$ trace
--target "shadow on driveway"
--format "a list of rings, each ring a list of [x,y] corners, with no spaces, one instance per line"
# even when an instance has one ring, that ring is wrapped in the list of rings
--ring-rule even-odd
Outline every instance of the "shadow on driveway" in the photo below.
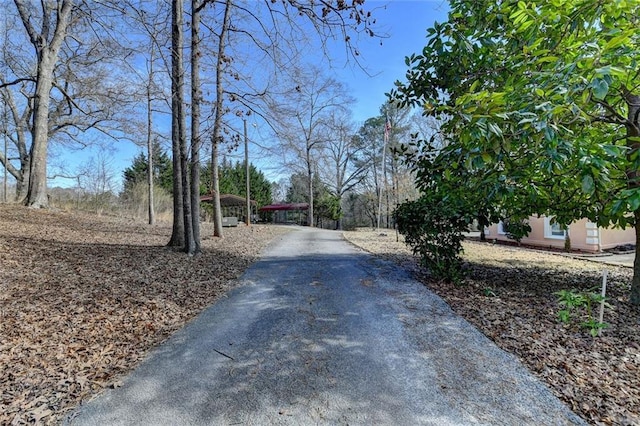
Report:
[[[548,424],[584,424],[512,356],[497,348],[492,342],[451,311],[443,301],[394,265],[377,259],[346,244],[336,232],[309,229],[290,233],[273,246],[268,255],[248,269],[241,279],[243,285],[211,307],[159,348],[117,388],[80,407],[67,421],[71,424],[176,424],[255,425],[358,424],[369,425]]]

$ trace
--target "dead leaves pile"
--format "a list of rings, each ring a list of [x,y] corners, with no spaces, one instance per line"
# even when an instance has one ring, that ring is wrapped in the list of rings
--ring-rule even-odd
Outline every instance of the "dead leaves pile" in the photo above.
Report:
[[[554,292],[563,289],[586,290],[600,286],[603,266],[597,263],[536,251],[471,242],[465,243],[465,258],[469,275],[467,282],[461,286],[434,281],[418,268],[416,261],[402,242],[396,243],[394,235],[384,236],[370,232],[350,232],[345,234],[350,241],[375,254],[411,267],[425,284],[444,299],[455,311],[474,325],[503,349],[518,356],[525,365],[551,388],[554,393],[587,422],[599,425],[640,425],[640,312],[627,303],[632,272],[629,268],[606,266],[609,272],[607,299],[612,308],[605,310],[604,322],[609,324],[600,338],[592,338],[587,330],[563,325],[557,319],[558,306]]]
[[[134,367],[152,347],[158,344],[228,290],[265,245],[284,230],[263,226],[228,228],[224,239],[204,238],[202,256],[190,257],[165,247],[171,232],[169,225],[149,226],[121,219],[32,210],[16,206],[0,206],[0,371],[0,424],[59,423],[65,414],[81,401],[109,386],[118,386],[119,378]],[[211,230],[205,224],[202,235],[212,235]]]

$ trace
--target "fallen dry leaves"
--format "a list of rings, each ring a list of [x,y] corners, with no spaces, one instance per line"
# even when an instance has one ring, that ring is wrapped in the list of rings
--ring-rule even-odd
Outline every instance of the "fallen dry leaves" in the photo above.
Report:
[[[591,424],[618,425],[640,425],[640,312],[628,303],[629,288],[632,272],[630,268],[606,266],[609,272],[607,297],[612,309],[606,309],[604,321],[609,324],[600,338],[593,338],[583,329],[565,326],[557,320],[558,306],[554,292],[563,289],[585,290],[600,286],[604,265],[593,262],[568,258],[555,254],[476,242],[465,242],[464,247],[469,277],[464,285],[458,286],[433,280],[417,266],[416,260],[402,241],[396,242],[396,234],[369,231],[344,233],[347,239],[366,250],[410,268],[433,291],[442,297],[460,315],[466,319],[502,348],[518,356],[525,365],[551,388],[553,392],[575,412]]]
[[[168,224],[151,226],[118,218],[93,216],[29,209],[17,206],[0,205],[0,424],[59,423],[67,412],[83,400],[107,387],[118,386],[119,378],[136,366],[146,353],[231,288],[234,281],[256,257],[269,241],[285,231],[277,227],[260,226],[228,228],[224,239],[204,238],[202,255],[190,257],[166,247],[171,231]],[[211,236],[213,232],[206,223],[202,235]]]

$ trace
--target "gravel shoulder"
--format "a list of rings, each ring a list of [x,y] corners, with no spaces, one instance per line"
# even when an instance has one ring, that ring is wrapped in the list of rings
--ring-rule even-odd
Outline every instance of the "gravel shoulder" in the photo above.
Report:
[[[640,313],[628,304],[628,294],[632,271],[628,268],[602,264],[543,252],[477,242],[465,242],[463,255],[469,275],[464,285],[458,286],[433,280],[420,266],[408,247],[392,232],[362,231],[356,232],[344,232],[345,238],[354,244],[376,255],[401,265],[430,289],[442,297],[455,311],[503,349],[516,356],[562,400],[585,420],[592,424],[621,425],[640,425]],[[608,326],[599,338],[592,338],[588,332],[576,325],[566,326],[558,321],[559,306],[554,292],[561,290],[588,290],[600,286],[604,267],[608,270],[608,304],[604,319]]]
[[[208,309],[151,354],[117,389],[109,390],[73,413],[70,424],[152,425],[164,423],[187,424],[299,425],[304,424],[358,425],[453,425],[482,424],[557,425],[584,424],[519,363],[458,316],[438,297],[393,264],[375,258],[345,243],[338,232],[299,228],[269,247],[269,251],[240,278],[241,285]]]

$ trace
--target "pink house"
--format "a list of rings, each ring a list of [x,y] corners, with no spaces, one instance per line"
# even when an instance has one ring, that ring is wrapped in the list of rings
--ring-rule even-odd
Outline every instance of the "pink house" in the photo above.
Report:
[[[590,252],[598,252],[616,247],[616,246],[636,243],[635,232],[634,228],[619,229],[598,227],[596,224],[584,219],[575,222],[570,225],[568,231],[563,230],[558,224],[552,222],[551,218],[543,216],[539,217],[531,216],[528,223],[532,229],[528,236],[523,238],[521,243],[543,247],[564,248],[566,233],[568,232],[572,249]],[[492,225],[485,229],[486,238],[499,240],[510,241],[502,227],[502,222]]]

